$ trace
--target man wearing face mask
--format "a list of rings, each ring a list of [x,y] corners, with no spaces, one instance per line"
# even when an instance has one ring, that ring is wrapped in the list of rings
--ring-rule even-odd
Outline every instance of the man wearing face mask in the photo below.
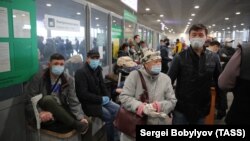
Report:
[[[200,24],[195,24],[190,28],[189,33],[189,37],[191,45],[188,49],[180,53],[174,57],[173,62],[168,72],[173,84],[177,78],[177,82],[175,92],[178,101],[177,102],[176,107],[173,114],[173,124],[204,124],[205,117],[209,114],[210,110],[211,99],[210,88],[212,80],[217,80],[220,73],[220,64],[218,56],[214,53],[205,52],[205,48],[203,46],[206,40],[208,31],[204,25]]]
[[[28,122],[34,125],[35,121],[35,115],[32,107],[31,98],[39,94],[43,95],[41,99],[38,102],[38,107],[39,115],[41,122],[41,127],[50,130],[58,132],[63,132],[75,129],[83,134],[87,131],[88,127],[88,121],[84,118],[84,114],[82,110],[81,105],[77,97],[76,98],[74,83],[73,78],[68,75],[64,72],[64,65],[65,61],[64,57],[60,54],[55,53],[51,56],[48,64],[48,68],[43,71],[37,73],[25,86],[24,93],[26,94],[25,101],[25,110]]]
[[[144,67],[139,70],[145,80],[146,85],[148,93],[149,101],[148,103],[141,102],[140,97],[144,90],[143,89],[141,79],[138,71],[132,71],[126,79],[125,82],[122,93],[118,96],[121,103],[127,110],[135,113],[140,116],[148,116],[147,124],[152,125],[159,125],[170,124],[166,120],[166,115],[172,111],[175,107],[176,101],[175,95],[172,87],[170,78],[165,74],[161,72],[161,58],[160,53],[149,50],[145,50],[143,54],[142,63]],[[131,141],[136,139],[122,133],[120,141]]]
[[[87,58],[86,62],[82,68],[78,70],[77,71],[75,75],[76,93],[82,105],[82,107],[87,116],[100,117],[105,123],[107,134],[108,141],[114,141],[114,132],[116,132],[113,125],[113,121],[119,109],[119,105],[111,101],[110,100],[110,94],[105,86],[105,85],[102,73],[102,69],[100,65],[100,55],[98,51],[94,49],[91,49],[87,54]]]

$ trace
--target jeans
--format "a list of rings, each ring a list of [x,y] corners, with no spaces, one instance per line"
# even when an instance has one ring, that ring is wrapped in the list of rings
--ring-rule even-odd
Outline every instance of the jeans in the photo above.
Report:
[[[103,106],[102,109],[103,114],[101,115],[103,115],[103,119],[105,123],[107,134],[108,141],[114,141],[115,136],[115,132],[119,132],[114,128],[113,122],[115,118],[120,106],[117,104],[111,101],[110,102]]]
[[[175,110],[173,113],[173,117],[172,124],[175,125],[181,125],[194,124],[201,125],[205,124],[205,118],[201,118],[197,120],[198,121],[194,123],[190,123],[184,114],[180,112]]]

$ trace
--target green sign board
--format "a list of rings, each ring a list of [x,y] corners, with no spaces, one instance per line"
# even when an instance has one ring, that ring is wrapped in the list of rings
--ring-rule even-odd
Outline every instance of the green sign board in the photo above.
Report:
[[[124,19],[132,22],[137,23],[137,17],[133,14],[126,10],[124,10]]]
[[[112,25],[112,38],[117,38],[122,39],[122,27],[118,25]]]
[[[38,69],[38,54],[36,32],[36,5],[34,0],[10,0],[12,1],[4,0],[0,0],[0,60],[0,88],[7,87],[12,85],[19,84],[28,80]]]

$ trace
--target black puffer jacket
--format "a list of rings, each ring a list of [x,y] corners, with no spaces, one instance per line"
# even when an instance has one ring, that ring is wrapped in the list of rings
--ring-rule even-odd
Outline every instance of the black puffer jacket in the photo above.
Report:
[[[219,65],[220,67],[219,57],[215,54],[211,52],[203,52],[200,57],[193,51],[190,46],[188,49],[180,53],[174,57],[173,62],[168,73],[173,83],[177,78],[177,84],[175,92],[176,93],[177,101],[176,110],[183,113],[191,123],[196,121],[200,118],[202,118],[209,114],[211,94],[210,96],[210,86],[213,78],[217,80],[220,73]]]

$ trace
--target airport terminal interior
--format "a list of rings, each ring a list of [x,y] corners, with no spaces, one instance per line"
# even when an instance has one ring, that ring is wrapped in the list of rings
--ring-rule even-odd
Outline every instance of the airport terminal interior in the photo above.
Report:
[[[0,0],[0,141],[105,141],[119,141],[134,140],[136,139],[116,129],[111,131],[103,117],[90,114],[87,107],[92,104],[90,99],[95,99],[94,104],[99,103],[93,110],[97,112],[98,106],[105,107],[106,92],[109,96],[108,102],[127,107],[137,114],[142,106],[141,112],[148,116],[145,107],[152,106],[154,112],[164,109],[161,115],[165,115],[163,121],[171,126],[176,122],[172,120],[176,115],[174,111],[179,108],[183,98],[179,94],[186,90],[186,92],[203,94],[203,85],[198,84],[209,80],[199,81],[204,78],[207,73],[201,74],[206,70],[209,74],[210,69],[214,69],[208,83],[209,102],[208,111],[203,117],[203,125],[227,125],[225,120],[237,93],[234,88],[223,90],[218,83],[221,74],[227,69],[233,55],[249,46],[250,38],[250,0],[244,0]],[[52,95],[58,98],[64,87],[70,86],[71,95],[66,94],[66,104],[76,107],[76,103],[80,103],[80,109],[70,109],[74,112],[84,112],[84,117],[88,122],[88,131],[79,133],[78,129],[82,131],[83,125],[62,133],[45,128],[44,121],[41,114],[44,110],[41,106],[41,100],[36,101],[36,106],[31,99],[41,93],[41,99],[46,95],[46,91],[41,90],[46,71],[50,72],[49,77],[56,76],[55,80],[48,78],[52,88],[50,96],[59,82],[58,94]],[[144,107],[134,101],[141,102],[139,96],[135,96],[142,88],[139,75],[137,80],[132,81],[135,75],[134,70],[142,70],[153,78],[145,81],[149,90],[147,96],[154,104],[146,103]],[[186,58],[186,62],[178,62],[185,53],[196,53],[200,48],[202,53],[189,58],[198,60],[198,65],[192,68]],[[31,111],[34,116],[34,125],[29,124],[26,112],[27,108],[27,96],[31,107]],[[205,68],[199,68],[202,64],[202,55],[211,54],[218,60],[214,66],[214,59],[204,63]],[[60,70],[60,66],[53,72],[53,56],[61,62],[62,72],[55,75]],[[147,67],[152,63],[159,64],[156,60],[160,60],[160,68]],[[76,123],[82,124],[83,120],[71,114]],[[158,84],[153,82],[157,75],[163,75],[158,79],[164,79]],[[163,91],[167,94],[160,99],[155,95],[162,92],[158,91]],[[42,74],[41,81],[35,82],[36,74]],[[219,67],[217,78],[212,78]],[[198,66],[197,76],[195,71],[189,72]],[[84,92],[88,93],[88,97],[80,96]],[[128,98],[128,90],[134,97]],[[52,122],[56,116],[52,111],[46,110],[54,115]],[[65,79],[71,82],[63,85]],[[182,74],[191,76],[183,78]],[[163,107],[171,105],[172,109]],[[167,97],[173,94],[172,100]],[[93,92],[96,88],[98,95]],[[188,71],[183,73],[183,68]],[[166,87],[172,87],[168,91]],[[207,55],[205,61],[209,60]],[[132,79],[127,81],[126,77]],[[168,85],[161,87],[164,83]],[[57,104],[62,102],[61,98]],[[127,102],[133,104],[128,106]]]

